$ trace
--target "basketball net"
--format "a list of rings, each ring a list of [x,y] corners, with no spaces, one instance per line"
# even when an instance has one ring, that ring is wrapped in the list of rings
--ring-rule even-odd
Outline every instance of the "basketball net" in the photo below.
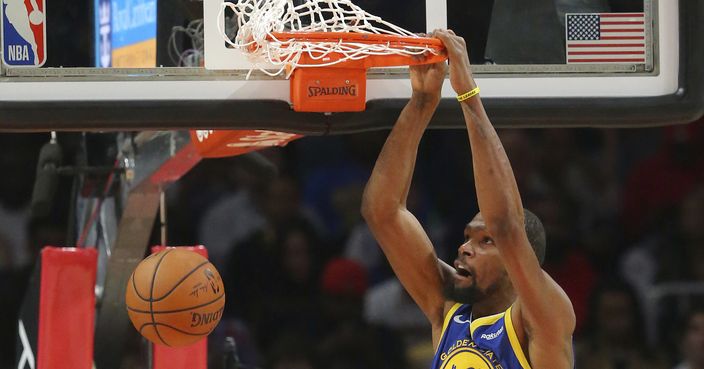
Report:
[[[227,44],[244,52],[254,67],[271,76],[279,75],[285,71],[288,78],[295,68],[308,67],[327,67],[367,58],[371,56],[397,56],[411,57],[428,52],[436,56],[439,52],[438,47],[421,43],[392,42],[400,38],[409,39],[422,39],[413,33],[386,21],[380,17],[370,14],[348,0],[238,0],[234,2],[225,2],[221,4],[219,18],[222,19],[227,8],[233,11],[237,19],[237,34],[232,41],[218,22],[218,30]],[[377,37],[366,41],[362,38],[347,37],[354,34],[369,36],[376,35],[389,37]],[[309,39],[306,35],[325,33],[330,36],[323,39]],[[280,69],[272,71],[264,68],[265,63],[273,65]],[[334,33],[345,34],[336,39]]]

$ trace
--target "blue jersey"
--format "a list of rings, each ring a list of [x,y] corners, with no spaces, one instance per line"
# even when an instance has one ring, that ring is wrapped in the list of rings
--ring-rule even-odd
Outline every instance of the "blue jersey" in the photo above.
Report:
[[[527,359],[519,343],[511,318],[511,308],[501,313],[471,320],[471,305],[455,304],[446,315],[441,338],[430,369],[531,369]]]

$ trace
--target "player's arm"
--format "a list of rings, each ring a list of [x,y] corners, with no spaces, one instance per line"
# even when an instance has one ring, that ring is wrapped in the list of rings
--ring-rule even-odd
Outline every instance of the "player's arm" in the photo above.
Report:
[[[446,72],[446,63],[411,67],[412,97],[401,113],[380,153],[364,192],[362,207],[362,213],[400,281],[433,325],[442,327],[444,300],[442,289],[443,283],[443,263],[439,262],[430,240],[419,222],[406,206],[406,202],[415,166],[417,151],[421,138],[435,111],[440,100],[440,91]]]
[[[525,232],[523,207],[513,173],[505,151],[486,113],[479,97],[477,96],[461,103],[468,131],[472,155],[476,190],[480,211],[485,221],[487,229],[500,253],[510,278],[518,295],[518,311],[526,334],[533,340],[553,342],[571,337],[575,322],[572,306],[564,292],[541,268]],[[459,95],[476,87],[471,72],[465,41],[450,31],[437,31],[436,36],[442,40],[447,48],[450,62],[450,78],[454,89]]]

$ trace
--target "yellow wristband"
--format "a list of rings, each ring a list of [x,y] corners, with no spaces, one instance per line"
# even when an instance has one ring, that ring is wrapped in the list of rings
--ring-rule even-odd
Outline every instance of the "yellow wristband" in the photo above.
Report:
[[[457,100],[460,102],[467,100],[479,94],[480,93],[480,89],[479,87],[475,87],[475,88],[468,92],[457,96]]]

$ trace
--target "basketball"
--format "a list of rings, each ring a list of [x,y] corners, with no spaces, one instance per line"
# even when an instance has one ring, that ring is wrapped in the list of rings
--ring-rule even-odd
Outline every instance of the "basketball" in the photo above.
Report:
[[[194,252],[180,249],[167,249],[145,258],[135,269],[128,281],[126,291],[126,303],[128,316],[139,333],[153,343],[174,347],[189,345],[208,335],[217,325],[221,318],[225,302],[225,295],[221,277],[213,265],[204,257]]]

